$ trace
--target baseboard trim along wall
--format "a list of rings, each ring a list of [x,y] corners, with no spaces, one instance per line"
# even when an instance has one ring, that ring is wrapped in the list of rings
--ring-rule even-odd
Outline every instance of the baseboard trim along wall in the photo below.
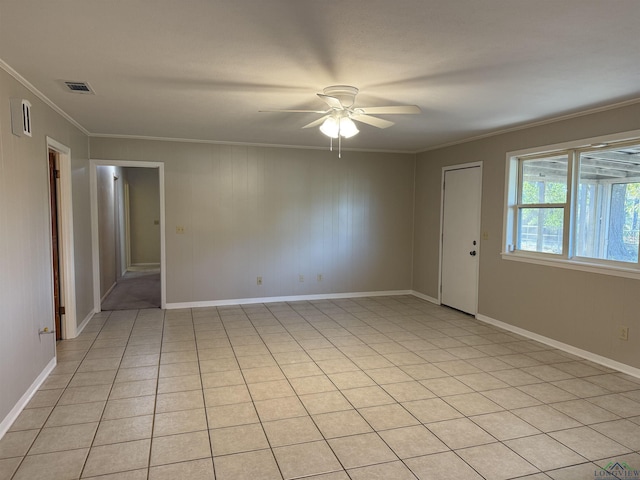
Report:
[[[97,312],[96,312],[91,311],[85,318],[77,328],[76,331],[76,338],[81,333],[88,324],[89,322]]]
[[[51,360],[24,394],[9,413],[2,421],[0,424],[0,440],[9,429],[37,391],[55,367],[57,363],[56,357],[53,357]]]
[[[117,282],[114,282],[108,290],[102,297],[100,301],[102,304],[106,298],[113,290],[117,285]]]
[[[287,296],[254,298],[234,299],[196,302],[166,303],[166,310],[174,309],[207,307],[250,304],[261,303],[292,302],[298,301],[321,300],[384,296],[392,296],[411,295],[414,293],[410,290],[396,290],[392,291],[359,292],[347,293],[320,294]]]
[[[413,290],[395,290],[393,291],[357,292],[345,293],[321,294],[235,299],[195,302],[167,303],[166,310],[174,309],[193,308],[264,303],[289,302],[315,300],[325,300],[347,298],[411,295],[434,304],[441,305],[438,299]],[[593,362],[635,377],[640,378],[640,369],[631,366],[564,343],[509,324],[492,318],[482,314],[478,314],[474,317],[478,320],[550,346]],[[82,325],[83,329],[88,320],[85,320]]]
[[[527,338],[531,339],[585,359],[604,366],[621,372],[640,379],[640,369],[631,366],[585,350],[564,343],[506,323],[481,314],[477,314],[476,319],[489,324],[520,335]]]
[[[416,291],[412,291],[411,294],[421,299],[437,305],[440,305],[440,301],[436,298],[432,297],[429,296]]]
[[[411,290],[396,290],[392,291],[362,292],[306,295],[256,298],[236,299],[196,302],[173,303],[167,304],[167,309],[195,308],[202,307],[298,301],[387,296],[411,295],[434,304],[441,304],[437,299]],[[482,314],[477,314],[475,318],[482,322],[489,324],[558,349],[640,379],[640,369],[616,361],[521,328],[492,318]],[[55,356],[43,370],[5,418],[0,423],[0,440],[2,438],[58,363]],[[79,335],[96,313],[91,312],[77,328],[77,334]]]
[[[155,269],[161,268],[161,264],[159,263],[136,263],[138,264],[133,264],[129,266],[127,266],[126,271],[129,272],[145,271]]]
[[[480,321],[503,329],[550,346],[593,362],[640,379],[640,369],[631,366],[591,352],[572,346],[556,340],[509,324],[492,318],[482,314],[478,314],[474,317]],[[440,300],[412,290],[412,295],[435,304],[440,305]]]

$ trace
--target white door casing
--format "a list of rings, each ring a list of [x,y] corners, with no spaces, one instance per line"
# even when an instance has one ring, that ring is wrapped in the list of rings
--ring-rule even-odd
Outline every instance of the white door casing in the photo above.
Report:
[[[473,315],[477,314],[478,292],[478,270],[480,250],[480,208],[482,188],[482,169],[480,164],[469,164],[443,169],[443,187],[441,251],[441,303],[451,307]]]
[[[111,160],[103,160],[93,159],[89,161],[91,165],[90,172],[90,176],[92,235],[92,249],[93,265],[94,287],[94,312],[97,313],[101,311],[100,277],[98,206],[97,167],[101,165],[127,167],[152,168],[157,168],[159,172],[158,178],[159,184],[160,218],[160,258],[161,292],[161,304],[160,308],[166,309],[166,263],[165,230],[164,231],[165,220],[164,162],[135,161]]]
[[[60,187],[59,196],[60,211],[59,224],[61,241],[60,246],[60,266],[63,296],[61,304],[65,306],[65,315],[61,316],[62,339],[71,339],[77,337],[76,310],[75,264],[74,249],[72,188],[71,181],[72,176],[71,167],[71,152],[70,148],[47,135],[46,139],[47,149],[47,157],[49,150],[57,151],[60,171]]]

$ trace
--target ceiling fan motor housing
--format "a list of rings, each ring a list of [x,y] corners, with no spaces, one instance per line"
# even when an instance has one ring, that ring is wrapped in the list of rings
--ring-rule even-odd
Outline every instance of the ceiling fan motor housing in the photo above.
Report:
[[[347,108],[352,107],[355,102],[355,98],[359,91],[359,89],[353,86],[343,85],[337,85],[324,88],[323,93],[328,96],[336,98],[341,102],[343,106]]]

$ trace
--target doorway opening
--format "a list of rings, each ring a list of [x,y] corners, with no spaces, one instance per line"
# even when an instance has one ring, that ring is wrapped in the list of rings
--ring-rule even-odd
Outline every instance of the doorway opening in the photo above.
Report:
[[[48,151],[49,175],[50,210],[51,226],[52,262],[53,282],[54,318],[55,337],[57,341],[62,339],[62,332],[61,315],[64,314],[64,308],[61,296],[62,284],[60,276],[60,258],[59,235],[59,228],[58,219],[60,210],[59,201],[59,182],[60,174],[58,158],[58,153],[50,149]]]
[[[164,215],[164,165],[156,162],[143,162],[91,160],[93,262],[94,266],[94,310],[98,312],[104,310],[123,310],[147,308],[166,308],[164,260],[165,256]]]
[[[53,297],[54,304],[53,308],[54,316],[52,322],[56,332],[56,339],[69,339],[77,337],[78,327],[76,319],[75,273],[73,230],[73,217],[71,187],[71,151],[68,147],[47,136],[47,166],[49,173],[49,184],[51,239],[51,249]]]

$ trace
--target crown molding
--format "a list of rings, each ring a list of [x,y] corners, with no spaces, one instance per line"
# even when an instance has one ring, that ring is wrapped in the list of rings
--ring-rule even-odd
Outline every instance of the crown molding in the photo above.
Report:
[[[39,90],[25,78],[4,61],[5,60],[0,59],[0,67],[26,88],[57,113],[87,136],[90,136],[90,132],[58,106],[43,93]]]

